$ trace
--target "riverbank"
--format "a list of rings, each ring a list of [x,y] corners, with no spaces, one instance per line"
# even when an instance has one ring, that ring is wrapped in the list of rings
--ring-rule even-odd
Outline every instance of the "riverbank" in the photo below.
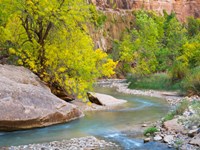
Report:
[[[199,98],[198,96],[186,97],[185,97],[181,95],[177,92],[171,91],[166,91],[148,90],[143,90],[129,89],[128,87],[129,83],[126,82],[126,79],[103,79],[105,80],[100,80],[95,84],[99,86],[112,88],[116,88],[117,91],[122,93],[136,95],[143,96],[147,96],[161,98],[166,100],[170,105],[175,106],[183,100],[181,99],[187,99],[189,101],[198,100]]]
[[[86,137],[78,138],[74,138],[69,140],[55,141],[47,143],[32,144],[19,146],[13,146],[6,148],[0,148],[2,150],[95,150],[93,149],[98,150],[121,150],[121,148],[117,145],[116,144],[111,142],[107,142],[103,140],[98,139],[92,136],[88,136]]]
[[[172,147],[183,150],[199,150],[200,146],[200,117],[197,111],[199,111],[199,105],[194,109],[193,105],[200,102],[200,98],[198,96],[186,97],[180,96],[179,93],[175,92],[158,91],[152,90],[138,90],[128,89],[128,83],[124,80],[112,79],[114,80],[101,80],[96,84],[99,86],[112,88],[116,88],[117,91],[123,93],[137,95],[147,96],[161,98],[166,100],[175,109],[171,112],[170,112],[163,118],[154,123],[144,124],[141,126],[141,130],[145,131],[145,130],[149,129],[154,128],[158,131],[152,134],[153,135],[147,134],[149,136],[143,140],[146,142],[153,141],[157,141],[165,143],[167,143],[169,147]],[[179,113],[177,114],[173,114],[174,112],[173,111],[179,111]],[[187,103],[187,106],[183,106],[186,105],[183,103]],[[180,111],[184,111],[182,112],[180,114]]]
[[[138,90],[128,89],[128,84],[125,79],[105,79],[101,80],[98,80],[100,81],[96,82],[95,86],[106,87],[111,88],[115,88],[118,92],[128,94],[142,96],[147,96],[159,98],[164,99],[171,105],[175,105],[180,102],[183,97],[181,96],[176,92],[157,91],[153,90]],[[118,109],[119,106],[103,106],[92,103],[91,103],[88,105],[84,102],[80,100],[75,100],[71,102],[71,103],[77,106],[80,110],[84,112],[87,111],[100,111],[105,110]]]

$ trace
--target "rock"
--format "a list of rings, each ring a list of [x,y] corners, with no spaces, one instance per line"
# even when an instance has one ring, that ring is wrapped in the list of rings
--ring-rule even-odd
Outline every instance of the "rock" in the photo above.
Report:
[[[168,131],[181,132],[185,129],[184,128],[183,125],[182,125],[178,123],[178,119],[171,119],[173,120],[165,121],[163,124],[164,128],[168,130]]]
[[[192,126],[192,130],[197,129],[199,127],[195,126]]]
[[[89,99],[91,102],[99,105],[108,106],[114,106],[126,103],[127,101],[125,100],[117,99],[109,95],[96,93],[90,92],[87,93]]]
[[[148,137],[152,135],[149,133],[146,134],[147,138]]]
[[[147,127],[147,124],[143,124],[142,127]]]
[[[197,135],[191,139],[190,143],[189,141],[190,144],[200,146],[200,134]]]
[[[157,134],[154,138],[155,141],[159,141],[162,140],[162,137],[158,135]]]
[[[150,138],[145,138],[144,141],[144,143],[146,143],[150,141],[152,139]]]
[[[83,115],[75,106],[64,101],[53,95],[48,87],[44,85],[37,76],[27,69],[23,67],[19,67],[8,65],[0,65],[0,125],[0,131],[6,131],[17,130],[33,128],[37,127],[41,127],[70,121],[80,117]]]
[[[190,130],[188,133],[189,138],[190,137],[193,137],[197,134],[199,129],[197,128],[198,129]]]
[[[164,142],[167,142],[165,143],[171,144],[172,140],[173,142],[174,136],[172,135],[165,135],[164,138]]]
[[[116,144],[111,142],[107,142],[103,140],[100,140],[94,137],[90,136],[86,137],[76,138],[69,140],[55,141],[47,143],[32,144],[26,145],[17,146],[13,146],[5,148],[7,150],[95,150],[101,150],[99,149],[106,150],[121,150],[121,148],[117,145]]]

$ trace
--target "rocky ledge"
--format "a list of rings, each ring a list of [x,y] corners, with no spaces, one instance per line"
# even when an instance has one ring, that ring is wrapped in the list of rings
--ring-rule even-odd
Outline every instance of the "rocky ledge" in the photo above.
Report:
[[[66,122],[76,119],[84,115],[75,105],[73,105],[68,103],[60,99],[51,93],[50,89],[46,86],[40,80],[37,76],[27,69],[23,67],[19,67],[8,65],[0,65],[0,131],[8,131],[26,129],[38,127],[42,127],[55,124]]]
[[[121,148],[117,145],[116,144],[111,142],[107,142],[103,140],[100,140],[92,136],[87,136],[89,137],[76,138],[68,140],[56,141],[51,142],[49,143],[33,144],[18,146],[14,146],[2,148],[2,149],[9,150],[46,150],[92,150],[96,149],[107,150],[121,150]]]

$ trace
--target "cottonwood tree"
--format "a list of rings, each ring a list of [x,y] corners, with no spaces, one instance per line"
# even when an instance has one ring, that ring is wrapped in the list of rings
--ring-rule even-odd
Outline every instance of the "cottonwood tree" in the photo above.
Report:
[[[95,79],[104,76],[109,76],[115,73],[113,70],[116,64],[106,56],[108,55],[100,50],[93,50],[93,42],[88,33],[87,24],[91,22],[92,15],[96,12],[93,6],[89,5],[83,0],[53,0],[49,1],[45,0],[0,0],[0,11],[5,15],[1,15],[1,26],[0,28],[4,36],[0,39],[1,45],[5,45],[5,43],[9,43],[9,53],[14,56],[15,60],[17,60],[17,64],[26,66],[39,75],[42,80],[48,83],[50,87],[53,87],[55,93],[63,92],[66,94],[82,96],[85,94],[86,90],[90,89]]]

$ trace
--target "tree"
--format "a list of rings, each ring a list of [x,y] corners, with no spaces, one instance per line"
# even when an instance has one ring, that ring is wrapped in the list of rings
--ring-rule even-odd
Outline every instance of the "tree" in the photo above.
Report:
[[[86,4],[84,0],[53,0],[49,1],[45,0],[4,0],[0,1],[1,9],[8,17],[5,19],[5,23],[0,26],[6,34],[6,36],[1,42],[9,42],[9,50],[10,54],[14,55],[18,64],[26,66],[39,75],[42,80],[48,83],[55,93],[62,91],[66,94],[82,96],[80,95],[85,95],[86,90],[90,89],[95,79],[104,76],[109,76],[115,73],[113,70],[116,64],[115,62],[108,58],[106,54],[100,50],[93,50],[93,42],[88,33],[87,26],[94,12],[95,7]]]
[[[135,22],[134,27],[128,35],[125,35],[120,45],[120,51],[121,49],[120,56],[120,60],[130,64],[131,65],[128,65],[132,67],[132,71],[134,74],[143,75],[141,76],[150,74],[156,70],[157,62],[155,54],[159,47],[159,43],[158,39],[160,34],[158,29],[159,27],[155,20],[151,17],[152,13],[151,15],[144,11],[139,11],[135,13]]]
[[[164,50],[165,58],[166,56],[164,63],[167,62],[165,69],[172,67],[173,63],[176,59],[181,53],[182,46],[187,42],[187,31],[185,27],[178,21],[174,13],[173,13],[169,15],[165,15],[165,20],[163,28],[164,28],[164,37],[162,41],[163,45],[162,51],[163,50]]]

